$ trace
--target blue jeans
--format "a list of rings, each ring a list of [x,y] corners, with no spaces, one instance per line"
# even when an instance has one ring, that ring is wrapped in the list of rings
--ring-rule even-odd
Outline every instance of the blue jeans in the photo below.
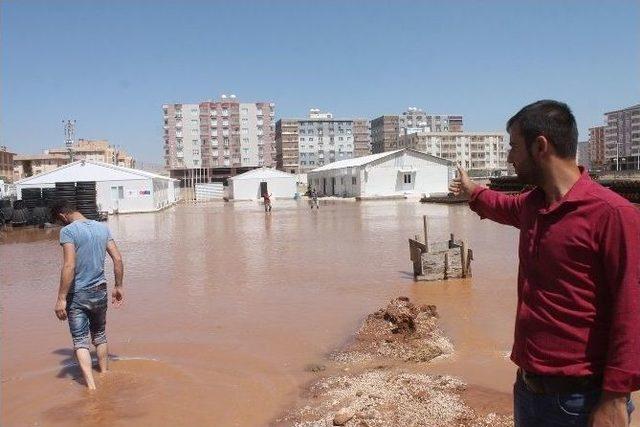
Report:
[[[537,394],[530,391],[518,374],[514,387],[514,419],[516,427],[534,427],[543,426],[547,427],[580,426],[587,427],[590,414],[600,398],[601,389],[595,389],[584,392],[565,394],[558,393],[542,394]],[[629,421],[634,408],[633,402],[629,399],[627,406]]]
[[[106,282],[90,288],[84,289],[68,294],[67,299],[67,313],[70,331],[75,349],[84,348],[89,349],[91,343],[96,346],[107,342],[105,330],[106,326],[107,298],[107,289]]]

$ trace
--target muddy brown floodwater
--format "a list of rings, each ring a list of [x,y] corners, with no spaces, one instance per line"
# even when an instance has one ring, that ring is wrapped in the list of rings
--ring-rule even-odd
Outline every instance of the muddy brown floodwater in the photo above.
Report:
[[[108,224],[124,256],[126,301],[122,308],[108,310],[109,349],[115,359],[110,374],[98,379],[98,391],[91,394],[84,389],[72,356],[67,325],[56,320],[53,311],[61,262],[57,230],[14,230],[3,232],[0,246],[2,322],[2,426],[127,426],[174,425],[259,426],[268,424],[297,399],[302,388],[315,375],[304,369],[351,338],[366,315],[385,305],[391,298],[402,295],[419,304],[437,304],[442,329],[454,341],[455,356],[426,368],[431,372],[455,374],[490,397],[509,394],[515,369],[508,359],[516,300],[517,230],[481,220],[465,206],[422,205],[412,201],[330,202],[311,212],[305,202],[277,201],[268,217],[256,203],[181,205],[159,213],[111,217]],[[467,240],[474,251],[473,279],[443,282],[413,283],[407,238],[421,232],[421,215],[430,215],[431,239],[447,239],[449,231]],[[112,285],[111,263],[107,260],[108,282]]]

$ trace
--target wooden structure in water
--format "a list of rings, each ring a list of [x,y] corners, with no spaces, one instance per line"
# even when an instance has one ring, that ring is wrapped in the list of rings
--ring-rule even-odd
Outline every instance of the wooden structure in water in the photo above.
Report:
[[[417,281],[430,281],[443,280],[453,278],[462,278],[471,277],[471,262],[473,258],[473,254],[472,250],[468,248],[466,242],[461,240],[456,240],[453,234],[450,234],[450,240],[445,242],[438,242],[430,243],[428,236],[428,219],[426,215],[423,218],[423,227],[424,239],[422,242],[417,234],[413,239],[409,239],[410,256],[413,264],[414,278]]]

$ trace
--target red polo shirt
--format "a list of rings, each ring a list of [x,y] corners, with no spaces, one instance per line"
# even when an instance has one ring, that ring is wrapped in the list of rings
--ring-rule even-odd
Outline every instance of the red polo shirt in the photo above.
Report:
[[[576,376],[599,374],[604,376],[604,390],[618,392],[628,392],[640,389],[640,210],[620,196],[596,183],[583,171],[581,177],[561,200],[547,207],[543,191],[538,188],[514,197],[481,187],[476,188],[471,196],[470,207],[482,217],[516,227],[520,230],[519,247],[518,295],[514,340],[511,358],[518,366],[530,372],[547,375]]]

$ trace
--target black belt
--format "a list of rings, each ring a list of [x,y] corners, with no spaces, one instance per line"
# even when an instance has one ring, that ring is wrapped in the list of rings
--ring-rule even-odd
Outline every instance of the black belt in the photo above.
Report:
[[[518,376],[522,381],[528,390],[536,394],[548,394],[559,393],[563,394],[578,393],[601,388],[602,384],[602,375],[578,376],[553,376],[536,374],[528,372],[522,369],[518,369]]]

